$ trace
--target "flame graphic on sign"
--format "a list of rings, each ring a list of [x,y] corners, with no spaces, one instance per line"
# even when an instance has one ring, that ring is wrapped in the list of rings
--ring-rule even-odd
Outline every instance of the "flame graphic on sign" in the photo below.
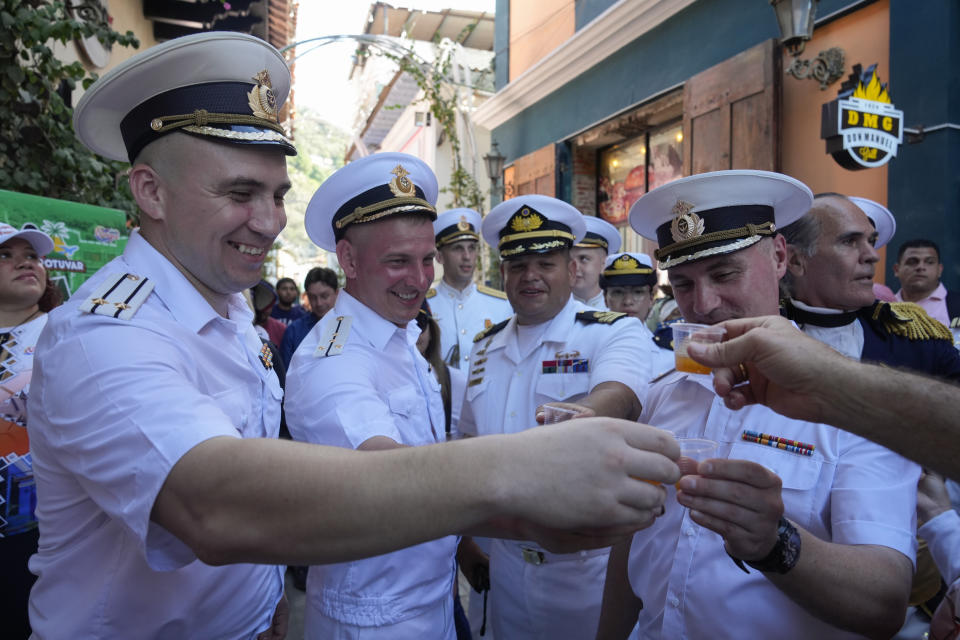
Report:
[[[887,84],[881,84],[874,70],[870,77],[868,84],[864,86],[862,77],[851,97],[878,102],[888,103],[892,102],[887,91]]]

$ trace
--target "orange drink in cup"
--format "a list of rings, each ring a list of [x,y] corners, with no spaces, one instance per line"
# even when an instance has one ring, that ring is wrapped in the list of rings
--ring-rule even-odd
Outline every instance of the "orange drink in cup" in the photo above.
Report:
[[[724,328],[710,325],[677,322],[671,325],[673,333],[673,347],[675,355],[675,367],[677,371],[701,374],[707,374],[711,372],[710,368],[695,361],[687,355],[687,345],[692,341],[710,343],[721,342],[726,331]]]

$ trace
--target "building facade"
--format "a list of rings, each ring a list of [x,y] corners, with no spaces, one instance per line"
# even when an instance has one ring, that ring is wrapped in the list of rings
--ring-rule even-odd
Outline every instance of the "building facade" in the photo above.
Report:
[[[587,214],[601,216],[621,228],[627,250],[651,253],[653,246],[635,235],[626,223],[626,211],[641,194],[671,179],[712,170],[743,168],[780,171],[806,182],[814,192],[833,191],[866,197],[889,206],[899,223],[890,251],[909,238],[927,237],[941,244],[945,285],[960,287],[960,84],[952,71],[960,61],[960,5],[951,0],[917,3],[906,0],[822,0],[817,4],[814,34],[797,58],[782,45],[776,15],[768,2],[749,0],[545,0],[537,3],[498,0],[495,37],[497,93],[475,112],[474,119],[489,130],[508,160],[503,174],[507,194],[542,193],[566,199]],[[827,141],[820,135],[834,122],[823,114],[825,104],[837,101],[839,91],[852,92],[858,80],[869,86],[871,66],[878,83],[871,99],[886,85],[888,101],[875,123],[876,133],[897,153],[878,163],[876,150],[856,146],[866,160],[872,152],[875,166],[847,169],[827,153]],[[829,85],[786,73],[799,60],[835,60],[839,49],[844,60]],[[893,254],[878,265],[878,280],[892,279]],[[883,119],[888,110],[903,113],[899,118]]]

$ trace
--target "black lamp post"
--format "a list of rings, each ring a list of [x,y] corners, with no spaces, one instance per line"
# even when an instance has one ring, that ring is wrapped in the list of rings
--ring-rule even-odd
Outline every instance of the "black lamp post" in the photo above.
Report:
[[[799,79],[812,78],[820,82],[821,90],[825,90],[829,84],[843,76],[845,59],[845,55],[842,49],[835,47],[822,51],[813,59],[802,60],[798,57],[804,50],[806,42],[812,38],[815,23],[816,11],[819,0],[769,0],[776,14],[781,35],[780,42],[795,60],[785,72]]]
[[[496,141],[493,141],[489,152],[483,157],[486,167],[487,174],[491,184],[491,207],[499,202],[503,197],[500,182],[502,175],[505,158],[500,152]]]

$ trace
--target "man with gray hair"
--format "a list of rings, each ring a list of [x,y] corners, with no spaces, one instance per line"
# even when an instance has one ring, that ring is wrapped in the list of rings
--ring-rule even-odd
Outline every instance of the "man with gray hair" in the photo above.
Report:
[[[874,247],[879,234],[868,216],[855,201],[835,192],[816,195],[809,212],[781,230],[788,244],[787,272],[781,283],[785,293],[784,313],[806,333],[828,344],[849,357],[917,370],[932,375],[954,380],[960,379],[960,355],[953,346],[950,332],[918,306],[910,303],[891,303],[876,301],[873,290],[873,272],[879,257]]]

